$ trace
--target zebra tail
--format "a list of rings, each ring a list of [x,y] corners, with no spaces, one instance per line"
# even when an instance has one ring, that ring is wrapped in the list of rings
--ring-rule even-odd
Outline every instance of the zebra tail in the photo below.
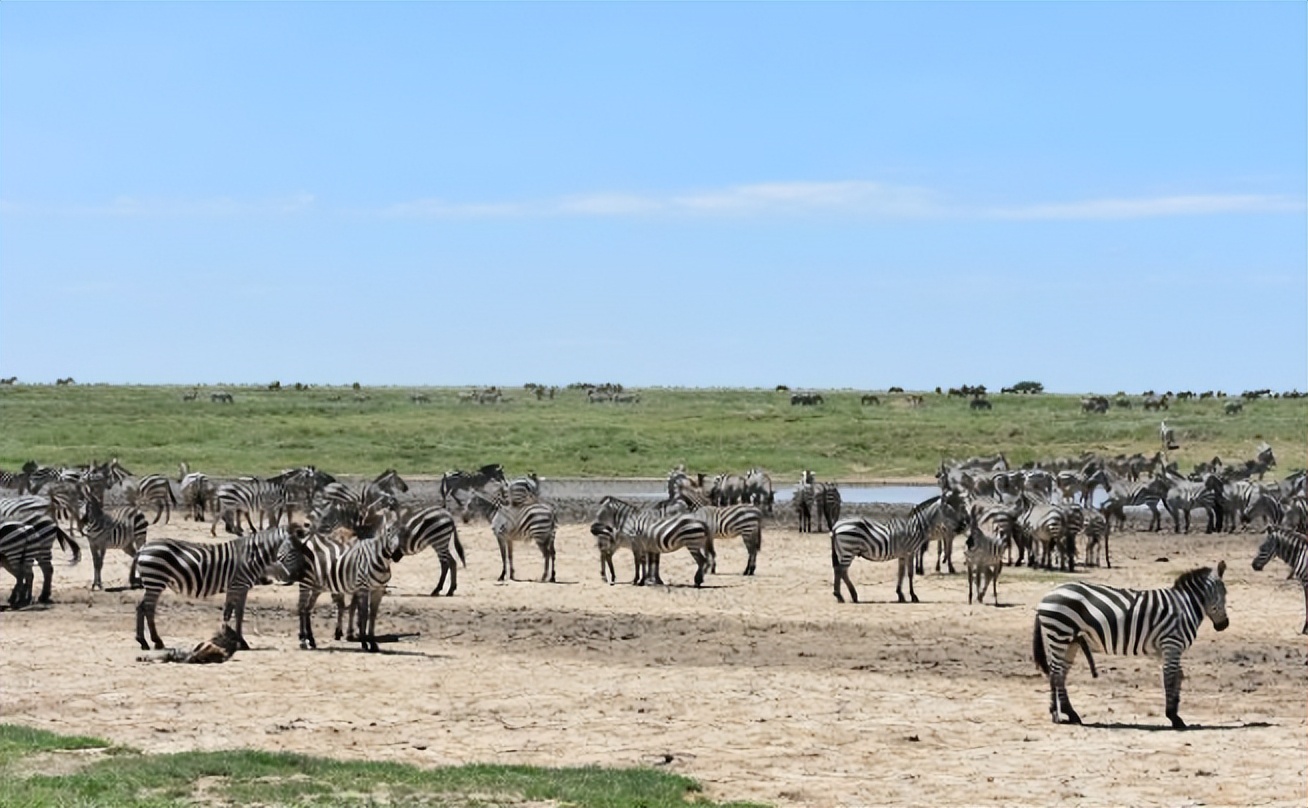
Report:
[[[80,562],[81,556],[81,549],[71,536],[61,529],[56,527],[56,538],[60,545],[61,549],[67,551],[71,548],[72,555],[72,559],[69,563],[70,567],[76,565]]]
[[[463,547],[456,531],[453,540],[453,546],[462,566],[466,568],[466,559]]]
[[[1077,640],[1087,660],[1093,679],[1098,677],[1096,666],[1089,646],[1083,635],[1078,635]]]
[[[1038,667],[1044,674],[1048,675],[1050,671],[1044,648],[1043,633],[1039,617],[1037,616],[1034,623],[1033,640],[1033,653],[1034,659]]]

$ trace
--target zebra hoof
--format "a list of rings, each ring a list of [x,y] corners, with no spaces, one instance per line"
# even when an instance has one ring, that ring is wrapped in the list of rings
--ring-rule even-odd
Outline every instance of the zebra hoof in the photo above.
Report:
[[[1186,729],[1187,727],[1186,723],[1177,715],[1171,715],[1170,718],[1173,729]]]

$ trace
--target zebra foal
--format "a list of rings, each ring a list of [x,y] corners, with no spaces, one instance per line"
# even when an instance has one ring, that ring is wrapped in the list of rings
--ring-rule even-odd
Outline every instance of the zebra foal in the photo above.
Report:
[[[374,652],[379,650],[375,629],[380,604],[391,576],[391,564],[402,559],[404,555],[398,531],[392,528],[379,537],[359,540],[349,545],[319,536],[311,537],[306,543],[306,560],[300,582],[298,607],[299,623],[299,641],[302,649],[317,648],[312,631],[312,609],[321,592],[330,592],[336,602],[338,615],[335,639],[342,639],[342,615],[345,595],[352,598],[351,608],[357,607],[357,636],[355,632],[356,621],[351,617],[349,641],[358,640],[365,651]]]
[[[1097,677],[1091,649],[1113,654],[1154,656],[1162,660],[1166,714],[1175,729],[1187,726],[1178,714],[1182,676],[1180,656],[1193,642],[1204,617],[1208,616],[1219,633],[1230,625],[1225,609],[1226,588],[1222,578],[1227,565],[1222,560],[1215,569],[1204,567],[1181,574],[1170,588],[1138,591],[1080,582],[1061,585],[1047,594],[1038,604],[1033,633],[1033,654],[1037,665],[1048,678],[1051,690],[1050,711],[1053,722],[1082,723],[1067,697],[1066,676],[1079,648],[1085,652],[1093,676]]]

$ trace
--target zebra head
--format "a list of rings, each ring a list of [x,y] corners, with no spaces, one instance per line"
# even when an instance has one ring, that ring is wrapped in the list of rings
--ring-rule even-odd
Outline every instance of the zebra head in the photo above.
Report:
[[[305,526],[299,523],[292,523],[286,530],[286,535],[277,545],[273,558],[264,575],[264,582],[285,586],[299,582],[312,559],[312,550],[307,541],[309,534]]]
[[[1302,536],[1294,532],[1275,525],[1267,525],[1266,530],[1266,535],[1252,563],[1254,571],[1262,571],[1270,559],[1281,553],[1282,549],[1296,550],[1308,544]]]
[[[1214,629],[1220,632],[1228,628],[1229,622],[1225,607],[1226,595],[1226,588],[1222,577],[1226,568],[1226,561],[1219,561],[1215,570],[1207,567],[1199,568],[1183,574],[1177,578],[1174,588],[1187,593],[1194,598],[1202,610],[1213,623]]]

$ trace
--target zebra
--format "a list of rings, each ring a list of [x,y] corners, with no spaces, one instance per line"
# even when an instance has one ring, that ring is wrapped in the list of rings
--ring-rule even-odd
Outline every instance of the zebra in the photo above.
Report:
[[[614,550],[625,543],[631,547],[636,568],[635,585],[650,583],[663,584],[659,571],[659,556],[685,547],[698,565],[693,584],[701,587],[713,553],[713,537],[708,525],[692,515],[683,513],[667,515],[660,509],[638,509],[613,497],[606,496],[601,500],[599,512],[591,528],[601,552],[601,571],[603,575],[606,556],[609,560],[608,569],[612,573],[611,557]]]
[[[441,562],[441,575],[436,586],[431,592],[430,596],[440,596],[448,573],[450,583],[445,595],[452,596],[457,588],[457,569],[454,554],[458,555],[458,560],[466,566],[464,550],[459,538],[454,518],[447,509],[437,506],[429,506],[406,512],[401,518],[399,532],[401,539],[401,548],[406,555],[415,555],[430,546]]]
[[[484,465],[476,472],[467,472],[457,468],[442,475],[440,490],[442,506],[448,506],[448,499],[461,491],[483,489],[490,481],[505,481],[505,475],[502,467],[499,463]]]
[[[356,492],[343,483],[332,481],[320,488],[321,495],[311,514],[311,521],[317,532],[327,533],[338,526],[343,526],[359,536],[373,536],[379,530],[387,513],[395,514],[399,511],[398,494],[408,491],[408,486],[394,469],[388,469]]]
[[[1261,571],[1270,559],[1275,556],[1286,562],[1291,568],[1291,578],[1298,581],[1303,588],[1305,599],[1305,624],[1301,630],[1301,634],[1308,634],[1308,537],[1301,533],[1270,524],[1265,530],[1266,535],[1252,563],[1254,570]]]
[[[709,500],[712,505],[721,506],[733,505],[743,502],[745,497],[745,480],[743,476],[731,473],[723,473],[714,478],[709,491]]]
[[[142,509],[152,505],[155,509],[155,517],[150,524],[157,524],[162,517],[167,525],[170,521],[172,506],[178,503],[169,480],[164,475],[152,474],[143,477],[127,488],[126,494],[129,504]]]
[[[7,516],[0,523],[0,565],[17,579],[8,601],[10,608],[23,608],[31,603],[34,578],[33,564],[42,569],[43,585],[38,601],[43,604],[50,603],[53,571],[53,543],[57,540],[63,550],[71,550],[72,556],[70,566],[80,562],[81,550],[78,544],[60,528],[57,522],[44,513]]]
[[[991,588],[995,606],[998,607],[997,580],[1003,567],[1005,549],[1009,543],[1001,536],[991,536],[984,533],[976,522],[972,522],[966,543],[965,560],[967,568],[969,587],[968,603],[973,603],[974,584],[976,593],[976,601],[980,604],[984,604],[984,597],[987,587]]]
[[[1106,568],[1111,569],[1111,557],[1109,551],[1110,526],[1107,519],[1101,510],[1090,507],[1082,507],[1081,511],[1084,522],[1083,532],[1086,537],[1085,550],[1085,565],[1099,566],[1101,555]]]
[[[1162,478],[1155,477],[1145,481],[1126,481],[1111,477],[1107,500],[1102,504],[1101,508],[1105,516],[1116,521],[1117,530],[1124,529],[1126,520],[1124,508],[1130,506],[1143,506],[1148,508],[1151,514],[1148,530],[1154,532],[1161,531],[1161,515],[1159,508],[1167,494],[1167,482]]]
[[[179,487],[182,503],[188,511],[188,518],[196,522],[203,522],[207,521],[206,511],[216,503],[216,486],[205,474],[197,472],[189,472],[184,462],[179,480]]]
[[[306,561],[305,528],[297,523],[287,528],[277,527],[217,544],[197,543],[171,539],[158,539],[147,542],[137,554],[137,567],[145,592],[136,610],[136,639],[143,650],[151,650],[144,637],[147,621],[155,649],[165,648],[157,630],[155,620],[158,600],[165,588],[171,588],[183,597],[198,599],[226,592],[223,614],[223,623],[233,618],[241,650],[250,649],[242,634],[245,602],[250,588],[267,580],[283,585],[293,584],[301,578]]]
[[[725,506],[707,506],[694,510],[691,515],[708,525],[715,545],[719,539],[735,536],[742,538],[748,557],[743,576],[754,576],[759,551],[761,547],[763,512],[755,506],[740,503]],[[716,552],[710,556],[710,573],[716,574]]]
[[[655,514],[659,517],[666,517],[685,512],[686,505],[683,499],[675,497],[645,506],[639,506],[613,496],[606,496],[601,499],[596,519],[591,526],[591,533],[595,538],[600,557],[601,579],[607,583],[616,583],[616,574],[612,559],[617,550],[625,547],[632,551],[635,571],[632,583],[637,586],[643,584],[645,570],[642,559],[633,548],[630,535],[619,530],[631,516],[642,512]]]
[[[1178,714],[1182,673],[1180,659],[1183,652],[1192,644],[1205,614],[1212,620],[1215,630],[1224,631],[1229,624],[1225,606],[1226,588],[1222,578],[1227,564],[1222,560],[1215,570],[1206,566],[1179,575],[1171,588],[1137,591],[1081,582],[1062,584],[1043,597],[1037,608],[1032,641],[1035,663],[1048,678],[1051,690],[1050,711],[1053,721],[1080,724],[1082,720],[1070,704],[1066,690],[1066,677],[1078,647],[1085,652],[1093,676],[1097,676],[1091,649],[1113,654],[1154,656],[1162,659],[1166,714],[1175,729],[1187,726]]]
[[[1059,548],[1063,565],[1074,560],[1074,545],[1070,546],[1066,512],[1061,506],[1044,503],[1029,503],[1018,516],[1016,537],[1019,548],[1019,565],[1024,550],[1029,553],[1028,566],[1034,567],[1038,564],[1047,570],[1053,568],[1052,558],[1055,547]]]
[[[800,532],[821,532],[832,529],[840,519],[842,507],[842,499],[836,483],[820,483],[816,482],[812,471],[804,470],[801,475],[801,480],[794,493],[792,502],[798,516]],[[816,529],[812,523],[816,516]]]
[[[1224,492],[1226,495],[1225,510],[1229,512],[1223,516],[1229,518],[1225,525],[1228,532],[1234,532],[1238,526],[1247,527],[1257,515],[1264,519],[1264,526],[1282,523],[1284,516],[1284,507],[1276,495],[1279,489],[1273,485],[1268,486],[1249,480],[1237,480],[1228,484]]]
[[[1180,533],[1183,514],[1186,535],[1190,532],[1190,511],[1201,507],[1207,514],[1207,527],[1204,533],[1212,533],[1215,528],[1220,530],[1222,517],[1219,499],[1223,485],[1219,477],[1210,474],[1204,482],[1198,482],[1181,479],[1173,482],[1164,499],[1164,504],[1173,522],[1175,533]]]
[[[283,484],[251,477],[221,484],[216,488],[215,496],[218,506],[211,527],[211,536],[216,536],[216,528],[219,521],[223,521],[228,531],[239,536],[243,535],[240,518],[243,514],[251,532],[264,529],[266,516],[272,528],[278,524],[287,504],[287,493]],[[256,512],[260,515],[259,528],[255,526],[251,515]]]
[[[769,475],[759,468],[751,468],[745,475],[745,501],[762,509],[766,515],[772,515],[773,509],[774,495],[772,481]]]
[[[404,555],[398,530],[392,529],[375,538],[362,539],[348,545],[315,535],[306,542],[306,562],[300,577],[298,608],[300,648],[305,649],[317,648],[311,625],[312,609],[322,591],[331,593],[338,606],[338,617],[335,639],[342,639],[341,620],[344,597],[349,594],[357,608],[357,639],[365,651],[375,652],[380,650],[376,638],[375,625],[379,606],[391,577],[391,563],[400,561]],[[351,618],[349,634],[354,634],[355,621]],[[356,636],[347,636],[347,640],[355,640]]]
[[[141,583],[137,575],[137,554],[145,543],[149,523],[144,513],[135,507],[124,508],[114,515],[106,514],[99,500],[88,496],[83,502],[79,518],[82,532],[87,537],[91,552],[93,565],[93,577],[92,590],[102,590],[101,571],[107,549],[120,549],[133,558],[129,573],[129,587],[133,589],[141,588]]]
[[[931,538],[947,532],[957,534],[968,522],[967,511],[956,496],[935,496],[914,507],[906,519],[893,518],[883,523],[859,517],[840,520],[831,529],[831,553],[834,576],[833,592],[838,602],[845,602],[841,592],[842,579],[849,592],[851,601],[858,603],[857,592],[847,572],[855,556],[859,556],[871,561],[884,561],[894,559],[898,561],[897,594],[899,603],[906,602],[902,590],[904,577],[908,578],[911,602],[919,602],[913,586],[914,564],[922,549]]]
[[[538,501],[540,494],[540,482],[538,477],[533,471],[524,477],[516,478],[508,482],[504,491],[505,500],[509,505],[518,506]]]
[[[11,490],[22,496],[28,492],[31,475],[39,468],[35,462],[28,460],[21,468],[20,472],[11,472],[0,470],[0,488]]]
[[[542,502],[535,502],[520,506],[508,505],[499,500],[490,498],[474,491],[464,510],[465,523],[474,514],[479,514],[488,520],[499,547],[502,560],[502,571],[498,581],[514,580],[513,559],[513,542],[517,540],[532,539],[542,554],[544,565],[540,582],[555,582],[555,539],[557,528],[557,519],[553,506]]]

